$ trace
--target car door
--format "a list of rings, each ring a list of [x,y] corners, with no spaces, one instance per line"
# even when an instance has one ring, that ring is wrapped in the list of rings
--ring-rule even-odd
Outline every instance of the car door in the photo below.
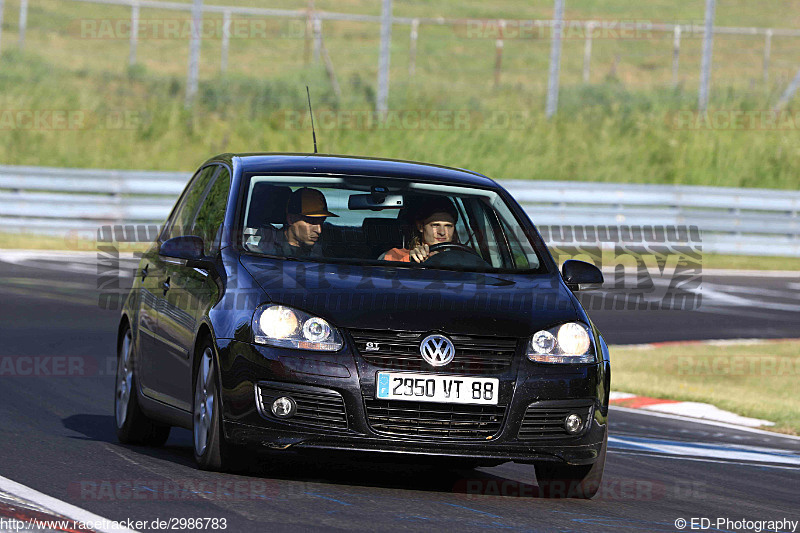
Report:
[[[136,273],[140,278],[140,296],[138,348],[139,358],[137,368],[137,375],[144,394],[162,400],[160,383],[162,372],[155,354],[160,345],[157,337],[158,325],[158,316],[163,303],[164,294],[163,285],[166,279],[165,262],[159,254],[159,247],[168,237],[177,220],[182,217],[188,194],[197,187],[205,187],[207,181],[203,175],[203,169],[199,169],[194,175],[172,210],[163,227],[156,243],[142,257],[142,269]],[[197,185],[199,181],[204,181],[203,185]]]
[[[169,283],[164,306],[159,316],[158,330],[165,352],[164,358],[170,365],[169,374],[172,378],[165,383],[165,392],[171,399],[171,403],[181,408],[190,409],[192,400],[191,365],[191,353],[198,324],[218,296],[219,288],[212,273],[207,270],[173,263],[166,266],[166,273]],[[199,236],[204,240],[204,254],[214,257],[219,252],[219,241],[230,188],[230,174],[225,166],[218,166],[199,200],[199,206],[190,222],[183,229],[181,234]]]
[[[138,316],[137,340],[139,357],[136,371],[138,380],[143,392],[149,396],[154,396],[154,379],[156,374],[152,357],[156,343],[155,339],[158,321],[158,310],[161,293],[161,279],[163,278],[164,266],[158,255],[158,242],[142,256],[141,269],[136,274],[140,279],[140,304]]]
[[[188,367],[188,356],[191,342],[185,331],[194,329],[193,316],[187,311],[191,306],[179,291],[172,291],[172,277],[174,273],[170,268],[175,263],[174,259],[156,254],[149,275],[151,288],[156,292],[155,305],[157,319],[150,349],[142,358],[145,363],[143,382],[146,386],[143,390],[146,394],[160,401],[189,411],[191,405],[175,395],[175,387],[173,382],[183,375]],[[169,239],[182,235],[190,234],[190,230],[205,193],[218,169],[218,165],[210,165],[200,169],[190,183],[173,215],[161,235],[159,244]]]

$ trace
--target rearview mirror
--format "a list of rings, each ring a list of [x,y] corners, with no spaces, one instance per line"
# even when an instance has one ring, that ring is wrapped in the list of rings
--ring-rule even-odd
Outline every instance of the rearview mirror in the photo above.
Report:
[[[398,194],[390,194],[373,192],[369,194],[354,194],[349,196],[348,203],[348,209],[353,210],[366,210],[399,209],[403,207],[403,196]]]
[[[566,260],[562,267],[562,277],[569,288],[573,291],[577,291],[598,288],[605,281],[601,270],[594,265],[586,262],[574,260]]]

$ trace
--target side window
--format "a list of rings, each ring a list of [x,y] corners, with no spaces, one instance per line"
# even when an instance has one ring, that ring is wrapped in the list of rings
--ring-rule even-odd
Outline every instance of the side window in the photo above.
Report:
[[[212,177],[219,167],[215,165],[211,165],[202,170],[193,180],[185,194],[181,203],[176,211],[165,232],[164,239],[165,240],[179,236],[190,234],[191,225],[205,191]]]
[[[230,175],[226,167],[221,167],[220,172],[208,191],[195,219],[193,234],[203,238],[205,245],[205,252],[209,255],[219,250],[221,233],[230,187]]]
[[[464,206],[467,212],[474,237],[478,244],[483,258],[488,261],[494,268],[503,268],[503,260],[498,245],[498,241],[490,218],[491,208],[479,200],[473,199],[469,201],[465,201]]]
[[[516,268],[521,269],[538,268],[538,264],[532,266],[525,251],[522,246],[519,239],[519,233],[514,232],[505,219],[501,218],[501,223],[511,249],[512,257]],[[521,228],[519,228],[517,232],[521,232]]]
[[[467,226],[467,221],[464,215],[465,211],[464,206],[464,199],[456,197],[451,199],[454,200],[459,215],[455,227],[457,237],[460,244],[471,244],[473,249],[475,248],[474,241],[471,237],[472,234]]]

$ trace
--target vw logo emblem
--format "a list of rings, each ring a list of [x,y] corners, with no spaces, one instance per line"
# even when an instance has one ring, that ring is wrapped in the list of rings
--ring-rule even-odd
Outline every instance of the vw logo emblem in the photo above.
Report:
[[[431,335],[422,340],[420,347],[420,353],[424,360],[433,366],[444,366],[448,364],[454,359],[455,351],[453,344],[449,339],[441,335]]]

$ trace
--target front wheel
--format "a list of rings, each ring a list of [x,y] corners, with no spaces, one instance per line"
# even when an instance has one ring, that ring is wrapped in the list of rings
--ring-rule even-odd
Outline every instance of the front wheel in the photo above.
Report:
[[[231,445],[225,441],[222,428],[220,396],[217,381],[217,373],[214,358],[214,351],[210,341],[206,340],[201,349],[201,354],[194,380],[193,425],[194,455],[198,466],[204,470],[215,471],[238,470],[240,462],[234,462],[234,454]]]
[[[599,490],[605,465],[608,435],[606,431],[600,451],[595,462],[590,465],[551,464],[545,463],[535,465],[536,477],[541,496],[551,498],[576,498],[589,499],[595,496]]]
[[[116,382],[115,387],[115,403],[114,408],[117,434],[119,441],[125,444],[141,444],[153,446],[162,446],[166,441],[170,432],[170,426],[156,423],[146,416],[139,405],[137,393],[137,381],[135,373],[135,351],[130,328],[125,326],[118,345]]]

